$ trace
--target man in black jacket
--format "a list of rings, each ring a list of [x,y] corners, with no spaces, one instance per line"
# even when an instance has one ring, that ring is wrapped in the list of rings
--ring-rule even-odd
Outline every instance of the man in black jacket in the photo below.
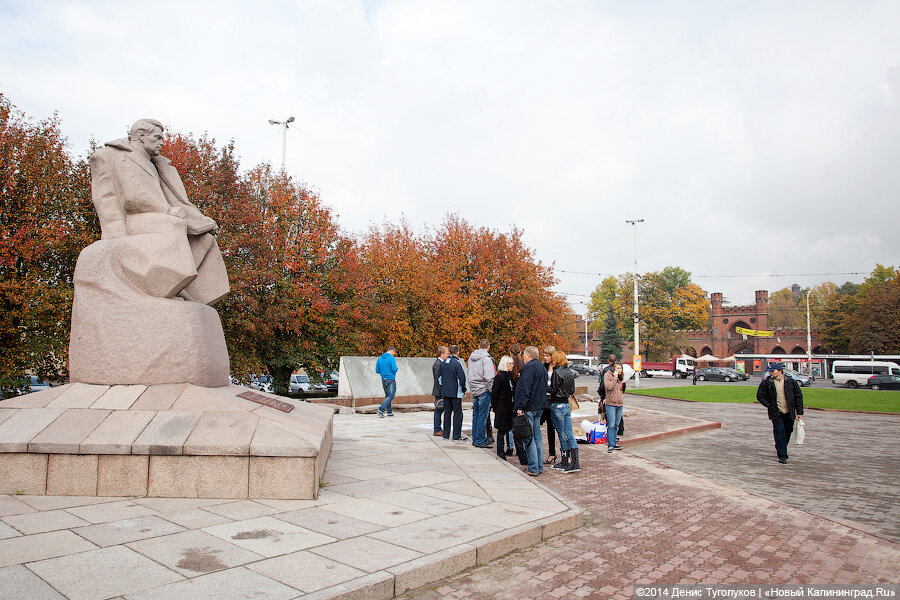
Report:
[[[447,346],[439,346],[437,350],[437,356],[432,366],[433,380],[434,414],[434,436],[442,436],[443,432],[442,428],[443,404],[443,399],[440,381],[440,364],[449,357],[449,352]]]
[[[532,436],[523,442],[528,458],[527,473],[532,476],[538,476],[543,471],[543,449],[540,425],[540,417],[544,409],[548,407],[547,395],[548,387],[547,371],[537,359],[540,351],[534,346],[527,346],[523,352],[523,357],[526,361],[517,382],[514,397],[514,409],[519,416],[525,415],[531,424]]]
[[[469,438],[462,435],[462,399],[466,391],[466,374],[459,357],[459,346],[454,344],[449,347],[449,357],[440,364],[441,390],[444,410],[443,421],[443,439],[449,439],[451,434],[451,424],[454,441],[464,441]]]
[[[777,456],[780,463],[785,464],[788,460],[787,446],[794,428],[794,421],[804,413],[803,407],[802,392],[799,384],[791,378],[784,376],[782,364],[775,362],[768,366],[768,376],[763,378],[757,390],[757,401],[764,405],[768,410],[768,415],[773,424],[773,432]]]

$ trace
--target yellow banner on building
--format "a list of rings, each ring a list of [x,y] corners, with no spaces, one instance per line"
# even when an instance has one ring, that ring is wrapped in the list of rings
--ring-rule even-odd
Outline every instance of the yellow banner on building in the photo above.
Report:
[[[774,337],[776,332],[770,331],[765,331],[748,329],[740,327],[736,327],[735,331],[739,334],[752,336],[759,337]]]

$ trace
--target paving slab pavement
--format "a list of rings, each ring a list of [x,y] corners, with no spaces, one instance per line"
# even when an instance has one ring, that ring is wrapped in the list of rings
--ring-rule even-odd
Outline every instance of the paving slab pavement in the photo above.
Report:
[[[335,415],[334,446],[317,500],[258,500],[163,498],[108,498],[69,496],[0,496],[0,598],[64,598],[71,600],[197,598],[323,599],[357,594],[370,598],[385,598],[460,571],[522,547],[547,539],[579,524],[581,511],[493,455],[468,444],[446,441],[417,426],[431,419],[431,413],[408,413],[385,419],[363,415]]]
[[[632,599],[633,586],[657,584],[896,583],[900,577],[900,549],[895,543],[795,508],[658,464],[625,451],[608,455],[604,448],[581,446],[581,473],[569,475],[553,472],[540,477],[540,482],[586,509],[584,526],[398,597],[404,599],[516,600],[542,598]],[[693,438],[679,438],[676,442],[689,443]]]
[[[322,599],[339,597],[400,598],[630,598],[635,583],[786,583],[897,582],[900,569],[898,544],[832,518],[824,518],[757,493],[689,471],[687,457],[682,468],[670,468],[659,459],[637,455],[665,445],[690,448],[712,436],[737,433],[734,419],[712,408],[649,403],[632,409],[626,441],[721,418],[723,429],[631,446],[609,456],[604,447],[581,445],[582,472],[568,475],[549,470],[537,479],[527,478],[492,452],[430,436],[431,413],[407,413],[384,419],[371,415],[336,415],[334,446],[318,500],[257,500],[0,496],[0,565],[0,590],[14,590],[17,598],[112,598],[131,600],[215,598]],[[585,402],[584,415],[596,414],[596,407]],[[154,536],[135,540],[132,532]]]
[[[714,419],[722,422],[722,429],[699,433],[684,440],[666,440],[633,448],[635,454],[684,471],[778,501],[823,516],[848,523],[896,542],[900,541],[900,492],[897,473],[900,462],[900,415],[869,414],[806,410],[807,439],[803,445],[797,445],[794,439],[789,446],[790,462],[781,466],[776,461],[771,423],[767,418],[765,408],[758,404],[698,403],[656,398],[629,396],[627,402],[639,408],[663,411],[700,419]]]

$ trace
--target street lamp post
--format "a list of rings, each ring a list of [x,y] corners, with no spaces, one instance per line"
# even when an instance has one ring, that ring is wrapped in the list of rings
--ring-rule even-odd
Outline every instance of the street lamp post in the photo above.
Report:
[[[633,275],[634,293],[634,311],[633,315],[634,325],[634,356],[640,356],[639,325],[638,281],[637,258],[637,249],[636,224],[644,222],[644,219],[637,219],[635,220],[626,220],[626,223],[633,225],[634,239],[634,271]],[[639,369],[634,368],[635,388],[640,388],[640,376]]]
[[[812,376],[812,356],[811,347],[810,316],[809,295],[812,291],[807,288],[806,293],[807,324],[807,340],[808,362],[808,375]]]
[[[588,329],[588,315],[589,313],[586,307],[584,320],[585,322],[585,357],[589,356],[589,352]]]
[[[288,127],[295,119],[292,115],[284,121],[279,121],[270,119],[267,123],[274,125],[279,125],[282,130],[282,155],[281,168],[283,172],[285,170],[286,156],[286,136]]]

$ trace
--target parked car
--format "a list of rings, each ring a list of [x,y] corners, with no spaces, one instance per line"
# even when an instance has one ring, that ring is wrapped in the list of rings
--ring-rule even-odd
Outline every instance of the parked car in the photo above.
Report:
[[[716,367],[710,367],[697,370],[697,378],[701,381],[722,381],[727,382],[736,381],[740,378],[726,371],[722,368]]]
[[[40,380],[39,377],[31,375],[29,382],[29,392],[33,392],[42,391],[50,388],[51,387],[48,381],[44,380]]]
[[[745,381],[749,379],[749,375],[745,373],[741,373],[732,367],[724,367],[720,369],[732,375],[735,380]]]
[[[289,386],[289,393],[303,395],[310,392],[319,391],[326,391],[327,387],[323,384],[317,384],[311,383],[309,378],[307,375],[297,374],[293,374],[290,379]]]
[[[323,383],[325,387],[327,392],[332,393],[337,393],[339,385],[339,372],[333,371],[329,373],[322,373]]]
[[[867,387],[874,390],[900,390],[900,376],[887,374],[872,375],[868,380]]]
[[[583,364],[577,363],[569,363],[569,367],[572,372],[577,376],[579,375],[594,376],[594,377],[598,376],[598,370],[589,366]]]
[[[812,381],[810,377],[793,370],[785,368],[783,372],[785,376],[789,377],[794,380],[798,382],[801,387],[806,387],[811,386]]]
[[[269,393],[273,393],[273,378],[270,376],[260,376],[253,379],[250,384],[250,388],[253,389]]]

